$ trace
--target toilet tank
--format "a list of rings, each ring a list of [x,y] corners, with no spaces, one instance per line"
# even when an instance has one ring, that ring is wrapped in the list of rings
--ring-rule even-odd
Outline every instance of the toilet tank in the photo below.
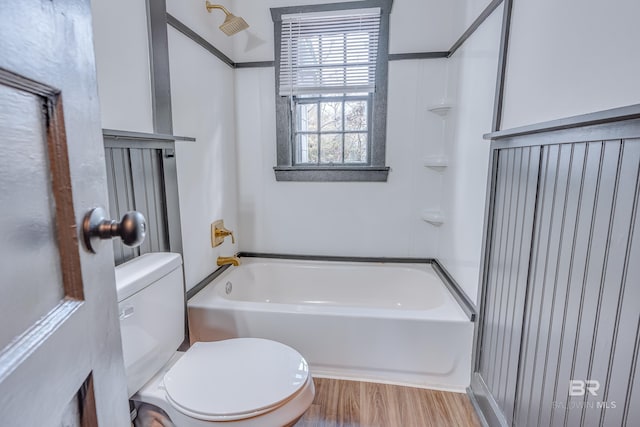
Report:
[[[128,392],[129,398],[155,375],[174,354],[184,338],[184,293],[181,255],[172,253],[148,253],[116,267],[115,272],[123,353],[127,379]]]

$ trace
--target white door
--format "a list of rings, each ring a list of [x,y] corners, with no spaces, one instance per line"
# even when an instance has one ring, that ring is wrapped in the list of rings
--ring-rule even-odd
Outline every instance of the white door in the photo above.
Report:
[[[128,426],[128,407],[119,329],[111,242],[100,244],[95,255],[83,248],[80,227],[84,213],[91,207],[107,205],[107,191],[97,92],[89,0],[0,0],[0,426]]]

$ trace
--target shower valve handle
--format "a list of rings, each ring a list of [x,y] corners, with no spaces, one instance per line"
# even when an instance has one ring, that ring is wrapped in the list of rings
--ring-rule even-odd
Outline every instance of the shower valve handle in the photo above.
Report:
[[[233,243],[235,243],[235,239],[233,231],[229,230],[225,228],[217,228],[215,233],[216,233],[217,236],[222,237],[231,236],[232,242]]]
[[[222,244],[227,236],[231,236],[232,243],[235,243],[235,239],[233,231],[227,229],[224,225],[224,220],[218,220],[211,224],[211,243],[212,247],[216,247]]]

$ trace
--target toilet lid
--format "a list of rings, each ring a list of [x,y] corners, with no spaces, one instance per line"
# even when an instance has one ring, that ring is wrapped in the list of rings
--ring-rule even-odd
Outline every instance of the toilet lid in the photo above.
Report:
[[[164,384],[169,401],[181,412],[194,418],[211,421],[233,420],[255,416],[268,411],[288,400],[300,390],[308,380],[309,374],[307,362],[297,351],[283,344],[269,340],[253,338],[240,338],[214,342],[199,342],[194,344],[173,366],[164,376]]]

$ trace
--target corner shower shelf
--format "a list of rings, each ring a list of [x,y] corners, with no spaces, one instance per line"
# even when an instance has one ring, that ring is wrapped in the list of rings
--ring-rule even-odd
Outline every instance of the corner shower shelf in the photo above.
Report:
[[[443,103],[432,105],[427,107],[428,111],[432,112],[433,113],[442,117],[444,117],[449,113],[452,108],[452,104],[447,102],[443,102]]]
[[[427,210],[422,212],[422,219],[426,222],[432,225],[437,227],[441,226],[444,222],[444,216],[442,212],[440,211]]]
[[[431,169],[441,172],[448,166],[448,158],[444,156],[429,156],[424,159],[424,166]]]

